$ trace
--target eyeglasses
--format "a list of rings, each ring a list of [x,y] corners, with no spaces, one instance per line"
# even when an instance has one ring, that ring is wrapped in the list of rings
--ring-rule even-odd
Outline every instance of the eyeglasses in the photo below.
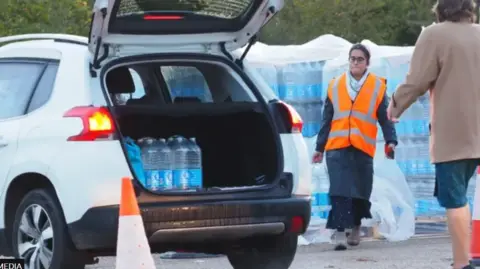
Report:
[[[359,57],[351,56],[349,59],[350,62],[353,63],[361,63],[365,61],[365,58],[361,57]]]

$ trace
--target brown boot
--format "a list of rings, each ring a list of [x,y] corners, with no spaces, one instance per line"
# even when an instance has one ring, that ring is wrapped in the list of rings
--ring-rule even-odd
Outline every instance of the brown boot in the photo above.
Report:
[[[360,244],[360,226],[356,226],[358,227],[353,228],[347,239],[347,241],[348,245],[352,246],[356,246]]]

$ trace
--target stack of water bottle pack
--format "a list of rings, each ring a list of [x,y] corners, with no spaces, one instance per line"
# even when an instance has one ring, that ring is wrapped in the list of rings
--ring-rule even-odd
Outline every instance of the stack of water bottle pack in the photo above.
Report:
[[[320,129],[320,125],[322,114],[324,95],[322,80],[322,69],[325,62],[319,61],[314,62],[307,62],[279,65],[265,64],[257,68],[258,71],[279,98],[293,106],[300,115],[304,121],[303,136],[308,137],[312,137],[316,135]]]
[[[324,90],[322,71],[325,61],[317,61],[315,62],[307,62],[287,64],[280,64],[276,65],[267,63],[257,66],[257,70],[260,74],[270,86],[278,98],[288,103],[293,106],[302,118],[304,123],[302,133],[307,139],[314,139],[320,130],[321,124],[324,100],[326,96],[326,90]],[[314,173],[312,192],[312,213],[313,221],[318,220],[323,221],[328,218],[328,213],[330,209],[328,195],[329,183],[328,178],[325,172],[325,167],[322,165],[315,168],[319,173]]]
[[[428,92],[422,96],[406,111],[405,111],[396,127],[399,143],[396,149],[396,160],[400,168],[404,174],[416,200],[415,208],[417,217],[431,217],[442,216],[445,211],[439,204],[433,194],[435,183],[435,168],[430,159],[429,148],[429,138],[430,134],[429,125],[430,97]],[[475,180],[471,180],[471,184],[468,195],[471,203],[473,202],[473,193]]]
[[[396,125],[396,129],[399,140],[399,144],[397,150],[396,159],[400,168],[404,173],[406,177],[433,177],[435,171],[433,166],[430,161],[429,154],[429,96],[426,94],[418,99],[402,116],[401,121]]]
[[[203,102],[211,102],[212,100],[211,92],[209,91],[204,78],[202,74],[194,67],[178,67],[162,67],[162,71],[165,77],[165,79],[171,91],[172,98],[181,97],[195,97],[199,99]]]
[[[412,104],[410,108],[405,111],[399,121],[395,126],[399,143],[396,148],[395,158],[398,165],[405,176],[409,186],[413,193],[416,201],[415,208],[417,216],[435,216],[440,215],[442,210],[433,195],[435,180],[435,169],[433,164],[431,164],[429,152],[429,113],[430,107],[429,92]],[[393,89],[389,89],[389,96],[397,85]],[[379,134],[382,129],[379,128]],[[379,138],[380,141],[384,138]]]
[[[197,190],[203,188],[202,167],[202,155],[201,148],[199,147],[195,138],[188,139],[177,135],[167,139],[161,138],[157,139],[149,137],[139,139],[134,146],[130,138],[127,142],[127,149],[129,152],[130,161],[133,167],[137,177],[144,187],[152,191],[185,190]],[[135,151],[136,149],[138,153],[130,153]]]

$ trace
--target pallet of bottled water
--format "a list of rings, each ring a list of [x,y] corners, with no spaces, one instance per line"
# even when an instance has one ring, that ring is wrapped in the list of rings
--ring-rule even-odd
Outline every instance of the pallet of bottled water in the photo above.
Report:
[[[399,123],[395,124],[399,143],[396,149],[396,160],[400,168],[406,177],[409,185],[415,197],[416,201],[415,207],[417,216],[437,216],[444,215],[445,211],[439,204],[435,197],[433,197],[435,182],[435,168],[430,159],[429,148],[430,129],[429,126],[429,114],[430,108],[429,93],[419,98],[402,116]],[[473,199],[475,184],[475,177],[470,182],[468,194],[469,200]]]
[[[319,133],[322,116],[323,102],[325,95],[322,72],[324,61],[318,61],[314,62],[308,62],[285,64],[280,65],[266,64],[260,65],[257,69],[260,74],[270,86],[277,97],[293,106],[302,118],[304,122],[304,126],[302,132],[305,137],[312,137]]]
[[[173,136],[167,139],[161,138],[158,139],[147,137],[138,140],[138,144],[141,150],[141,157],[145,178],[142,183],[144,187],[152,191],[185,190],[197,190],[203,188],[202,167],[202,153],[195,138],[188,139],[181,136]]]

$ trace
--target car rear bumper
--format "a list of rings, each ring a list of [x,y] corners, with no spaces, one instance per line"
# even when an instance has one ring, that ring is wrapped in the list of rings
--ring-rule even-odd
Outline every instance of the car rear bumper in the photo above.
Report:
[[[301,196],[284,199],[229,201],[182,204],[148,203],[140,205],[141,212],[145,227],[147,237],[151,244],[159,243],[166,244],[183,244],[203,242],[211,240],[220,241],[233,241],[258,236],[279,235],[287,232],[298,233],[304,233],[310,221],[310,197]],[[112,250],[116,247],[119,210],[118,206],[91,208],[80,220],[68,225],[74,244],[78,249],[87,250]],[[304,222],[297,228],[299,216]]]

